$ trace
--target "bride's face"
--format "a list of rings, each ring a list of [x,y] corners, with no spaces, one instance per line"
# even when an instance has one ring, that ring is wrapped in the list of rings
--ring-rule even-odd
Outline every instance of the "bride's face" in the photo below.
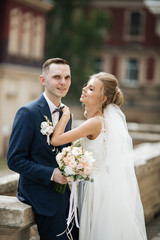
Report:
[[[80,100],[80,101],[86,105],[91,105],[89,106],[97,107],[95,106],[99,107],[99,103],[101,98],[102,86],[102,82],[95,78],[91,78],[87,84],[82,90],[82,94]]]

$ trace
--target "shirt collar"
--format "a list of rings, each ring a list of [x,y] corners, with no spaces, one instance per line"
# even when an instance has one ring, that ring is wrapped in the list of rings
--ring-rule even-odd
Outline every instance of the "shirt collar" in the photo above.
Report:
[[[47,96],[45,92],[43,92],[43,95],[47,102],[48,103],[51,114],[52,114],[53,111],[57,108],[53,103]],[[59,107],[63,106],[63,105],[61,102]]]

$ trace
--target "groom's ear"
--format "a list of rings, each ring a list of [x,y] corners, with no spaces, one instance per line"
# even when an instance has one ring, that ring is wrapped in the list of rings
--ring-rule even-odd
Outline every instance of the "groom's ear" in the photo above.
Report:
[[[42,75],[40,75],[40,80],[41,84],[45,86],[45,77]]]

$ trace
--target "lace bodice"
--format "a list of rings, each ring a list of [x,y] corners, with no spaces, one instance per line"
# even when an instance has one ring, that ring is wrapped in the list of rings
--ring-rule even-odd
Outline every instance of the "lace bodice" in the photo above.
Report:
[[[86,150],[93,153],[93,156],[95,160],[94,169],[93,173],[95,173],[104,167],[105,144],[106,143],[105,134],[105,127],[104,120],[101,116],[100,118],[102,122],[102,127],[100,132],[96,139],[92,140],[91,140],[86,137],[82,138],[80,141],[81,144],[85,149]]]

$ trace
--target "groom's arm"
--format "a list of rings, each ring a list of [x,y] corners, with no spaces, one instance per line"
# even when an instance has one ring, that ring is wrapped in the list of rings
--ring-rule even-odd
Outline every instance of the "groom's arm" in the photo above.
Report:
[[[54,168],[35,163],[30,158],[30,154],[32,146],[33,141],[32,141],[34,133],[34,121],[33,116],[30,111],[26,108],[22,107],[17,113],[14,121],[13,128],[10,140],[8,153],[7,157],[8,167],[12,170],[37,182],[48,185],[50,181]]]

